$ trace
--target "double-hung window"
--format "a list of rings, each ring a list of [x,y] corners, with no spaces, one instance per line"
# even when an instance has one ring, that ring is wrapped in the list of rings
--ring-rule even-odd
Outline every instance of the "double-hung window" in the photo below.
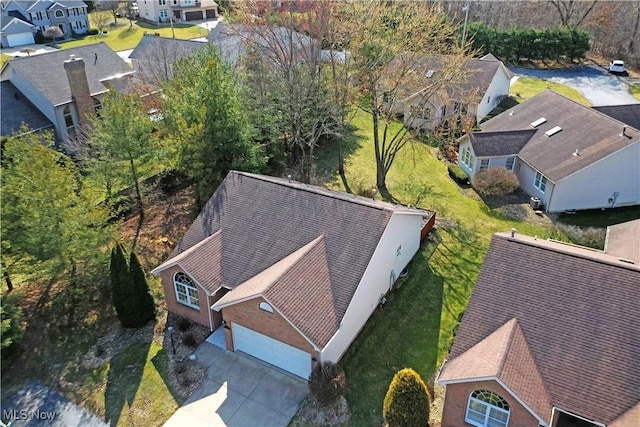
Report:
[[[534,186],[538,189],[543,193],[544,193],[547,185],[547,178],[539,172],[536,172],[535,180],[534,182]]]
[[[199,309],[199,304],[198,291],[192,279],[183,272],[177,272],[174,276],[174,284],[176,299],[179,303],[186,305],[192,308]]]
[[[510,171],[513,170],[515,161],[515,157],[510,157],[506,159],[505,169],[510,170]]]

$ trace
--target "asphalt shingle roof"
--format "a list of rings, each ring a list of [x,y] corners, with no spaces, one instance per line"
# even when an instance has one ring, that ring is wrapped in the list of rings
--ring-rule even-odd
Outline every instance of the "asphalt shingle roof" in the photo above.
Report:
[[[30,130],[37,130],[54,126],[46,116],[45,116],[25,97],[17,90],[10,81],[2,81],[0,88],[0,111],[2,111],[1,132],[1,136],[9,136],[16,132],[18,132],[23,124],[27,125]]]
[[[610,106],[597,106],[591,107],[594,109],[632,127],[640,131],[640,103],[635,104],[622,105]]]
[[[153,271],[157,272],[180,259],[181,254],[219,231],[220,248],[203,251],[202,262],[219,263],[220,285],[233,289],[223,298],[222,303],[259,294],[263,295],[321,348],[335,332],[389,221],[394,212],[424,212],[282,179],[240,172],[231,171],[206,205],[165,263]],[[202,252],[199,248],[192,252]]]
[[[543,381],[552,405],[595,421],[608,425],[638,406],[640,399],[640,317],[636,315],[640,302],[640,267],[623,262],[600,252],[522,236],[510,237],[506,232],[494,235],[479,276],[449,356],[450,363],[455,367],[455,361],[509,322],[516,319],[534,363]],[[612,398],[592,398],[596,389],[598,396],[607,396]],[[546,420],[551,414],[537,414]],[[463,366],[460,375],[469,375]],[[535,407],[535,401],[528,401],[529,406]],[[459,373],[449,372],[451,378]]]
[[[528,130],[524,130],[489,132],[474,132],[470,134],[470,140],[476,157],[491,157],[498,156],[517,155],[537,131],[533,128]]]
[[[552,182],[556,182],[640,140],[640,132],[627,128],[626,136],[622,136],[623,123],[593,109],[579,104],[552,91],[548,90],[479,125],[484,132],[499,132],[531,129],[531,123],[541,118],[547,118],[546,122],[536,127],[537,131],[519,153],[520,158],[542,173]],[[561,131],[550,137],[545,136],[545,132],[557,126],[561,127]],[[580,155],[572,155],[577,149]]]
[[[103,42],[100,43],[31,56],[15,58],[7,62],[3,74],[12,71],[22,76],[27,80],[44,96],[55,106],[71,102],[71,94],[66,72],[64,68],[64,61],[68,60],[73,53],[78,59],[83,58],[91,95],[101,94],[109,90],[101,81],[108,78],[133,72],[130,66]]]

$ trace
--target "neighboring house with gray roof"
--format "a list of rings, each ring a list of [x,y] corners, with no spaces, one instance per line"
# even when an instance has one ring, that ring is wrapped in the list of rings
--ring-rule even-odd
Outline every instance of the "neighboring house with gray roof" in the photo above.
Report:
[[[607,106],[597,106],[591,107],[594,109],[628,125],[640,131],[640,102],[635,104]]]
[[[459,118],[474,118],[478,122],[485,118],[508,95],[512,74],[496,56],[489,54],[479,58],[472,58],[463,63],[460,75],[453,79],[451,84],[443,83],[444,89],[439,89],[432,93],[428,86],[424,87],[408,87],[403,90],[411,94],[404,99],[395,101],[392,109],[403,116],[405,125],[414,128],[428,130],[436,127],[445,121]],[[423,84],[431,79],[435,81],[444,81],[436,75],[442,73],[452,73],[444,58],[434,55],[423,58],[420,68],[414,72],[424,73],[427,79],[416,79]],[[431,93],[427,98],[424,93]]]
[[[482,130],[463,136],[459,141],[459,156],[458,163],[471,179],[482,169],[493,167],[505,168],[514,172],[519,180],[520,188],[531,196],[538,199],[547,212],[604,208],[636,205],[640,203],[640,131],[594,109],[586,107],[552,91],[548,90],[479,125]]]
[[[58,26],[66,37],[70,37],[74,34],[86,34],[90,26],[86,4],[80,0],[53,0],[19,1],[2,1],[2,16],[3,26],[2,47],[17,46],[34,43],[33,33],[37,30],[43,33],[49,26]],[[22,31],[17,33],[15,28],[11,28],[6,37],[4,33],[5,18],[11,16],[22,22]],[[25,24],[31,26],[31,36],[25,29]]]
[[[0,30],[0,35],[1,37],[0,42],[2,47],[12,47],[25,45],[34,43],[34,35],[36,30],[35,26],[16,17],[2,16],[2,26]]]
[[[15,58],[6,62],[0,72],[0,78],[2,82],[8,81],[44,115],[54,125],[57,141],[64,143],[75,136],[86,115],[93,113],[95,108],[100,108],[102,96],[112,88],[125,91],[134,72],[130,66],[104,43],[100,43],[31,56]],[[21,121],[18,111],[3,111],[3,120],[6,115],[14,115],[13,121]],[[77,72],[68,72],[69,65],[78,66]]]
[[[157,86],[164,82],[173,79],[173,65],[177,60],[191,55],[198,50],[206,46],[206,42],[190,40],[184,40],[154,36],[147,35],[143,37],[129,56],[136,74],[136,78],[153,86]]]
[[[6,137],[23,134],[23,126],[28,127],[28,132],[48,130],[54,130],[54,124],[35,107],[28,98],[24,97],[18,89],[9,81],[2,81],[0,92],[0,111],[2,111],[1,130],[0,136]]]
[[[310,373],[314,362],[338,361],[419,248],[425,216],[433,222],[434,214],[422,210],[395,205],[273,177],[231,171],[206,205],[167,260],[152,272],[161,276],[168,310],[207,326],[212,330],[224,327],[227,349],[243,351],[306,379]]]
[[[469,425],[479,427],[539,426],[550,427],[633,427],[640,421],[640,318],[635,314],[640,303],[640,263],[632,264],[596,250],[509,233],[499,233],[494,235],[452,347],[436,381],[446,387],[442,427],[455,427]]]

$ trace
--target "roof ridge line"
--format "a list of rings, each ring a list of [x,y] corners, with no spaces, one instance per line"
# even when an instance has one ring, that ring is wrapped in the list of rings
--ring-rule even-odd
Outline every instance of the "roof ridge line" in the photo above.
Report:
[[[516,317],[513,317],[508,321],[504,324],[511,322],[512,320],[516,323],[511,328],[507,342],[506,348],[497,371],[497,376],[500,377],[512,346],[514,340],[514,336],[517,328],[520,328]]]
[[[260,294],[264,296],[264,292],[271,288],[275,283],[281,279],[295,266],[304,258],[308,255],[310,251],[318,245],[320,241],[324,240],[324,234],[322,234],[317,237],[311,241],[296,250],[284,258],[278,261],[265,269],[264,271],[274,266],[288,257],[294,254],[307,246],[309,247],[302,253],[296,261],[292,263],[271,281]]]

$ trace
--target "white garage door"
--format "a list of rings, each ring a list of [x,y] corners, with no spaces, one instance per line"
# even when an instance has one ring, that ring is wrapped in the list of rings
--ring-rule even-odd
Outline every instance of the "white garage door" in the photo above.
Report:
[[[34,44],[34,40],[33,33],[29,32],[25,32],[23,33],[19,33],[7,35],[7,40],[9,47],[20,46],[30,44]]]
[[[311,355],[308,353],[240,325],[233,323],[233,338],[235,349],[244,352],[303,378],[307,380],[311,372]]]

